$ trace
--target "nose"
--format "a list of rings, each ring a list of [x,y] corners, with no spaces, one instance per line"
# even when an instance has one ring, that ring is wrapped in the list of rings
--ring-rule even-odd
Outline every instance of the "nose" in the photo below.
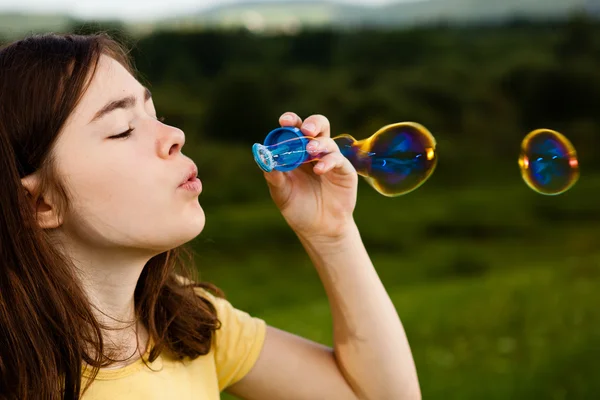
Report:
[[[167,159],[180,152],[185,142],[185,133],[180,129],[163,124],[160,125],[157,141],[157,152],[160,157],[164,159]]]

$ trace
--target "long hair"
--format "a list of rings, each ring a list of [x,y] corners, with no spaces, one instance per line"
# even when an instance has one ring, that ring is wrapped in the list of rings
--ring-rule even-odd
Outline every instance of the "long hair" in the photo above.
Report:
[[[20,183],[22,178],[35,172],[39,174],[42,188],[50,188],[58,195],[61,209],[69,209],[69,196],[55,170],[51,151],[67,119],[79,102],[96,70],[100,55],[108,55],[119,62],[133,74],[133,65],[124,47],[105,34],[83,36],[48,34],[32,36],[0,48],[0,217],[0,398],[17,399],[78,399],[90,385],[82,385],[82,372],[84,362],[92,368],[92,380],[99,370],[115,361],[107,353],[102,337],[103,327],[95,317],[90,304],[74,272],[74,266],[52,243],[48,235],[36,222],[34,208],[40,198],[31,198]],[[220,327],[214,306],[207,300],[195,294],[193,287],[200,286],[221,297],[221,292],[211,284],[196,283],[195,269],[182,256],[179,248],[153,257],[146,265],[137,284],[134,295],[136,315],[148,330],[153,346],[150,350],[150,363],[165,349],[180,359],[187,357],[192,359],[209,352],[214,331]]]

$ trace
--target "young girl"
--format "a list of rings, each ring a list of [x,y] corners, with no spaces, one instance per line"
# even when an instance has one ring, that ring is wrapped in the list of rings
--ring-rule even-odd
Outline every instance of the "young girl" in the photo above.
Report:
[[[125,51],[107,36],[48,35],[29,37],[0,49],[0,288],[0,397],[8,399],[217,399],[223,389],[244,399],[358,399],[391,400],[420,398],[420,390],[411,352],[400,320],[370,260],[353,219],[358,177],[331,138],[327,118],[316,114],[303,121],[293,113],[282,114],[279,124],[300,127],[305,134],[314,138],[311,145],[331,152],[319,162],[288,173],[274,172],[265,175],[272,198],[312,259],[328,296],[333,317],[334,345],[332,349],[266,325],[263,321],[233,307],[216,288],[198,281],[177,249],[201,233],[206,219],[197,197],[202,189],[194,162],[182,154],[185,138],[183,131],[158,121],[150,92],[137,81]]]

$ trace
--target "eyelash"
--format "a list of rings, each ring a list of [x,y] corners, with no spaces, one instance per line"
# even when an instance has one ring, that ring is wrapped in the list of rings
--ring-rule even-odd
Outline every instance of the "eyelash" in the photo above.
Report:
[[[109,139],[125,139],[131,136],[131,132],[132,133],[134,129],[128,129],[128,130],[119,134],[115,135],[109,137]],[[165,118],[163,117],[158,117],[157,120],[161,122],[164,122]]]
[[[119,139],[126,138],[130,136],[133,129],[130,129],[126,131],[117,135],[111,136],[110,135],[109,139]]]

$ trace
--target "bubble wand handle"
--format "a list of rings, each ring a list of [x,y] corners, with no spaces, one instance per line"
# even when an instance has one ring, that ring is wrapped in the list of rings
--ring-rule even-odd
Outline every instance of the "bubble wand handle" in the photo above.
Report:
[[[436,142],[430,132],[420,124],[405,122],[384,126],[369,138],[358,141],[346,133],[333,138],[342,153],[352,164],[359,175],[363,176],[370,185],[383,195],[393,197],[411,192],[423,184],[432,174],[437,164]],[[254,159],[260,168],[266,172],[275,170],[285,172],[290,171],[303,164],[320,160],[327,152],[312,153],[307,150],[307,145],[313,139],[306,136],[296,127],[282,127],[273,130],[267,136],[263,144],[255,143],[252,148]]]
[[[270,172],[274,170],[283,171],[290,171],[296,168],[302,164],[320,160],[323,157],[329,152],[310,153],[306,147],[312,138],[300,135],[271,145],[267,145],[255,143],[252,148],[255,161],[264,172]],[[298,131],[298,128],[290,128]]]

